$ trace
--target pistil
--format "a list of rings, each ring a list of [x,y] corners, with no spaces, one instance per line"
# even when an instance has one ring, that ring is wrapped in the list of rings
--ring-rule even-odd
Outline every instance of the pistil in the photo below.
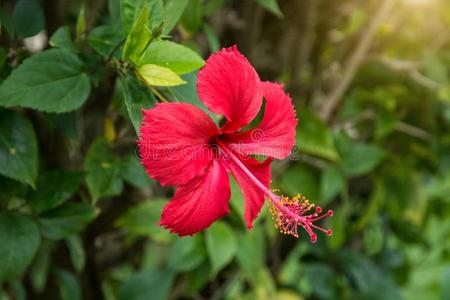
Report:
[[[323,232],[331,236],[333,231],[325,229],[312,223],[333,215],[333,211],[329,210],[325,213],[321,215],[322,211],[321,207],[317,207],[313,210],[315,204],[311,204],[305,197],[298,195],[292,198],[277,195],[258,180],[247,168],[240,160],[224,143],[217,139],[216,143],[225,158],[229,159],[245,173],[246,175],[264,194],[268,198],[272,205],[270,210],[273,218],[276,222],[275,226],[283,233],[292,235],[298,238],[298,227],[302,227],[308,234],[313,243],[317,241],[317,236],[312,229],[315,229]]]

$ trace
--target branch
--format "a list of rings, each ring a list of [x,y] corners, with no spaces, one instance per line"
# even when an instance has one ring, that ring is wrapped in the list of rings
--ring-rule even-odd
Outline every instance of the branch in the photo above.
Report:
[[[114,48],[109,55],[107,59],[107,62],[110,62],[114,56],[114,55],[121,46],[126,42],[126,38],[125,38],[121,40]]]
[[[139,79],[139,80],[147,86],[153,94],[157,97],[160,102],[166,102],[164,103],[171,102],[167,99],[160,93],[158,91],[155,87],[147,83],[147,82],[140,74],[137,70],[135,70],[135,74]]]
[[[372,44],[376,31],[389,13],[395,2],[395,0],[384,0],[375,15],[371,20],[363,34],[361,39],[357,45],[355,50],[348,60],[344,69],[345,70],[341,80],[332,90],[330,94],[327,98],[320,112],[321,118],[327,121],[331,118],[332,114],[339,104],[342,97],[349,87],[358,69],[365,58]]]
[[[391,70],[397,72],[401,72],[406,74],[413,80],[420,85],[430,90],[437,91],[441,88],[441,84],[440,84],[433,80],[425,76],[419,72],[417,63],[408,61],[394,59],[382,56],[375,59]]]
[[[411,136],[426,141],[430,139],[431,137],[430,133],[422,129],[406,123],[399,121],[395,124],[395,129]]]

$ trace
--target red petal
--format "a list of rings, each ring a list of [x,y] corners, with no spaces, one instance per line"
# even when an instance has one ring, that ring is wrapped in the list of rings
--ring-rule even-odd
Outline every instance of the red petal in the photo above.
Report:
[[[236,179],[242,191],[245,202],[245,211],[244,216],[246,224],[250,230],[253,226],[253,222],[258,215],[264,203],[265,199],[264,192],[259,189],[243,171],[230,160],[226,160],[227,167]],[[270,157],[261,163],[250,157],[245,157],[238,154],[234,153],[254,176],[265,186],[269,189],[271,180],[270,164],[272,160]]]
[[[187,184],[178,187],[174,197],[164,208],[162,213],[160,225],[171,229],[171,232],[177,233],[181,236],[190,235],[205,229],[215,221],[229,212],[228,204],[230,197],[230,187],[228,174],[224,166],[219,161],[214,160],[207,171],[203,176],[197,177]]]
[[[190,104],[184,103],[160,103],[154,108],[144,111],[144,119],[142,123],[138,144],[141,157],[141,161],[150,177],[157,179],[163,185],[178,185],[187,183],[196,176],[203,174],[212,159],[212,153],[211,149],[208,145],[210,138],[215,135],[219,134],[219,130],[212,120],[200,109]]]
[[[227,141],[230,148],[240,153],[247,155],[253,154],[264,155],[279,159],[285,158],[289,155],[292,148],[295,144],[296,124],[297,126],[296,114],[290,97],[283,90],[282,85],[269,82],[263,82],[262,85],[264,96],[266,100],[266,104],[264,116],[261,123],[258,127],[241,133],[228,135],[225,139]]]
[[[262,92],[260,86],[260,81],[257,73],[244,56],[234,46],[230,48],[225,48],[214,54],[208,59],[204,68],[199,72],[197,86],[200,99],[212,112],[224,115],[228,121],[221,130],[227,132],[234,132],[247,125],[252,121],[257,114],[262,104]]]

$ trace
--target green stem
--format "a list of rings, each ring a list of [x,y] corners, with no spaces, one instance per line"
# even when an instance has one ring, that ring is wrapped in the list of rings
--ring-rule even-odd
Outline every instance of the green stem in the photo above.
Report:
[[[149,87],[152,92],[153,93],[157,96],[160,101],[163,102],[167,103],[169,102],[162,94],[157,91],[157,89],[151,86],[149,86]]]
[[[135,73],[138,78],[150,89],[153,94],[155,94],[160,102],[169,103],[170,101],[166,98],[153,86],[147,83],[147,81],[141,76],[137,70],[135,70]]]
[[[121,40],[115,47],[111,52],[109,56],[108,57],[107,62],[110,62],[112,59],[114,55],[121,46],[125,43],[126,39],[127,38],[125,38]]]

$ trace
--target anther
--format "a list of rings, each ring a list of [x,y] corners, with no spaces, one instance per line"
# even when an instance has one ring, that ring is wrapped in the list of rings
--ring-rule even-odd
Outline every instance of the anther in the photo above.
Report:
[[[269,197],[272,203],[270,210],[272,217],[275,221],[275,227],[279,229],[281,233],[293,235],[295,237],[299,237],[298,228],[301,227],[307,232],[310,237],[312,243],[317,242],[317,234],[313,232],[313,229],[320,231],[328,235],[332,235],[332,231],[325,229],[314,224],[317,221],[333,215],[333,210],[328,210],[325,214],[319,215],[324,212],[321,207],[316,207],[311,213],[311,209],[314,208],[314,204],[311,204],[308,199],[300,195],[296,195],[292,199],[284,196],[279,196],[272,193]]]

